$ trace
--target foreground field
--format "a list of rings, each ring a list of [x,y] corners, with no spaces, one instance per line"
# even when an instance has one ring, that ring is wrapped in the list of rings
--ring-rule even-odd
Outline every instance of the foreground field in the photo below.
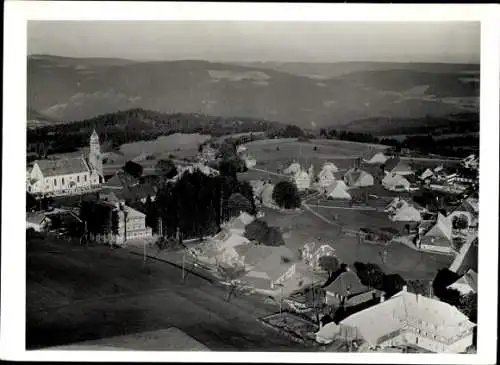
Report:
[[[132,255],[124,249],[111,249],[105,246],[84,247],[66,242],[37,241],[29,244],[27,255],[27,348],[31,349],[68,344],[83,341],[161,329],[175,326],[213,350],[284,351],[305,350],[298,345],[259,324],[256,319],[261,316],[277,312],[275,307],[263,303],[259,297],[234,297],[229,304],[224,300],[225,294],[224,290],[196,276],[189,275],[183,285],[180,281],[181,273],[178,268],[160,262],[150,261],[143,267],[141,256]],[[106,341],[102,340],[100,345],[106,345]]]

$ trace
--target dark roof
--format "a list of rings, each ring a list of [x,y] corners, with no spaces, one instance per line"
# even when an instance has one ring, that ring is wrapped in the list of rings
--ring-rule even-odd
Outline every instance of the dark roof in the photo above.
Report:
[[[120,170],[115,173],[116,174],[103,184],[103,187],[115,187],[128,188],[132,186],[137,185],[139,182],[136,178],[125,172],[121,170]]]
[[[324,288],[328,292],[334,293],[343,297],[348,297],[357,294],[365,292],[369,289],[362,284],[360,280],[356,274],[352,271],[347,271],[340,274],[334,281]]]
[[[392,158],[388,160],[385,164],[385,170],[390,172],[393,171],[397,172],[398,171],[411,171],[409,164],[399,158],[395,157],[397,158]]]
[[[53,160],[40,160],[34,161],[39,167],[44,177],[48,177],[55,176],[72,174],[88,172],[90,171],[88,166],[86,162],[83,157],[78,157],[74,158],[68,158]]]

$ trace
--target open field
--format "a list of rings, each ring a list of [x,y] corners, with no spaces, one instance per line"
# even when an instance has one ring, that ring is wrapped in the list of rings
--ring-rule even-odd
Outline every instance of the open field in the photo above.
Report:
[[[125,144],[120,147],[120,151],[126,155],[134,157],[143,153],[153,154],[158,156],[169,153],[175,154],[182,151],[184,154],[188,152],[193,153],[195,156],[198,151],[198,145],[210,139],[210,135],[176,133],[168,136],[162,136],[152,141],[141,141]]]
[[[82,247],[72,242],[45,241],[30,242],[27,253],[27,348],[31,349],[69,344],[83,341],[161,329],[175,326],[213,350],[285,351],[304,350],[302,346],[259,324],[256,318],[277,312],[275,305],[265,304],[257,296],[233,297],[230,303],[225,302],[225,290],[197,276],[189,275],[183,285],[180,281],[181,272],[177,267],[157,261],[149,261],[143,267],[142,258],[122,249],[111,249],[106,246]],[[104,339],[100,345],[107,345]]]
[[[342,262],[351,265],[356,261],[377,263],[386,273],[398,273],[408,280],[414,279],[431,280],[435,277],[437,270],[449,266],[454,258],[448,256],[418,252],[402,244],[392,243],[388,246],[384,247],[363,242],[358,244],[358,238],[345,235],[338,226],[329,224],[307,211],[301,213],[285,214],[270,210],[265,210],[266,214],[264,218],[270,225],[279,226],[291,232],[285,241],[287,246],[294,252],[302,248],[306,242],[315,241],[319,244],[323,242],[329,243],[336,251],[337,255]],[[343,228],[369,227],[373,226],[379,228],[387,227],[398,228],[384,213],[339,210],[339,218],[337,222]],[[325,209],[326,213],[322,211],[327,218],[333,215],[334,209]],[[385,248],[387,252],[386,261],[382,262],[382,255]]]

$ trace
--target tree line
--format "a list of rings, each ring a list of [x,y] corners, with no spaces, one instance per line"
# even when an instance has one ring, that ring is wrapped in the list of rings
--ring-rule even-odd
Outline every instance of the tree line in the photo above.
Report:
[[[299,127],[286,125],[278,122],[249,118],[223,117],[211,116],[203,114],[185,113],[168,114],[159,112],[141,109],[131,109],[101,115],[88,119],[62,124],[45,126],[27,131],[27,137],[28,153],[36,154],[40,159],[52,153],[60,153],[73,152],[80,148],[88,145],[89,137],[93,129],[97,130],[103,141],[109,141],[113,147],[132,142],[146,140],[153,140],[159,137],[176,133],[193,133],[208,134],[214,136],[221,136],[229,134],[267,131],[269,136],[296,136],[303,133]]]

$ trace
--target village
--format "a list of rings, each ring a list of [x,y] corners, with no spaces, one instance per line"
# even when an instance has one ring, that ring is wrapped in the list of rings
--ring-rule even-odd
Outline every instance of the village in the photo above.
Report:
[[[101,151],[100,134],[93,130],[88,148],[80,153],[33,161],[27,172],[27,245],[34,247],[44,241],[57,242],[63,253],[66,241],[68,250],[91,250],[95,247],[112,247],[141,257],[145,266],[160,261],[178,266],[181,282],[188,284],[191,275],[209,278],[224,290],[227,306],[234,300],[256,300],[270,305],[275,311],[257,318],[260,324],[293,341],[323,351],[466,353],[475,351],[476,335],[478,216],[478,157],[472,155],[464,159],[412,158],[386,147],[316,139],[301,141],[296,138],[255,139],[229,138],[217,145],[204,142],[190,148],[190,156],[177,157],[178,151],[159,157],[143,152],[130,159],[118,150]],[[213,208],[179,207],[181,214],[219,223],[204,230],[196,226],[190,236],[184,223],[172,224],[177,218],[169,220],[156,212],[183,183],[195,175],[208,184],[222,176],[232,176],[237,187],[208,199]],[[194,185],[186,185],[185,195],[196,194]],[[211,194],[208,186],[203,194]]]

